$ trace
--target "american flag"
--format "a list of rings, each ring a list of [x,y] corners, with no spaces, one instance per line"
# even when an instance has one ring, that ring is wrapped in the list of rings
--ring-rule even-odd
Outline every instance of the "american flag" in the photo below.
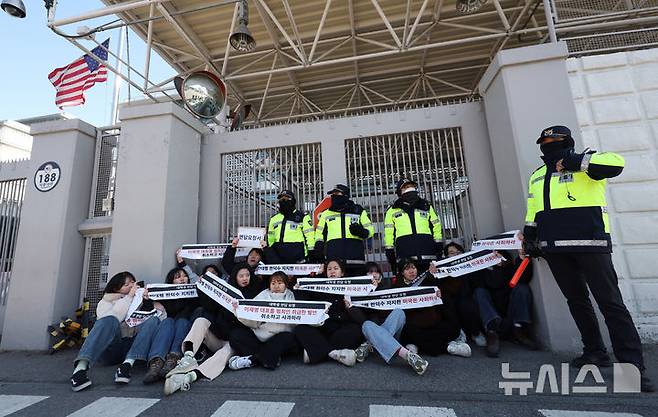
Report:
[[[66,106],[75,106],[85,103],[84,91],[94,86],[96,82],[105,82],[107,79],[107,70],[105,66],[99,63],[88,55],[86,54],[65,67],[57,68],[48,75],[49,80],[57,90],[55,103],[60,109]],[[106,61],[108,57],[109,38],[101,44],[106,48],[104,49],[99,46],[90,51],[101,60]]]

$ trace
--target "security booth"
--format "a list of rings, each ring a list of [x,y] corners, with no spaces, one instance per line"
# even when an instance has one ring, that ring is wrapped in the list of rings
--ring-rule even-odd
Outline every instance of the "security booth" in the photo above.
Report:
[[[610,99],[593,86],[602,79],[597,70],[643,65],[636,73],[658,67],[658,54],[637,38],[656,36],[642,25],[658,16],[649,5],[603,6],[586,1],[439,1],[405,2],[383,1],[338,3],[316,0],[296,4],[258,0],[210,5],[200,1],[174,2],[156,1],[110,2],[93,16],[116,14],[146,40],[147,53],[144,70],[111,64],[113,60],[126,61],[109,50],[108,69],[126,78],[143,97],[121,104],[116,125],[96,128],[78,120],[51,121],[32,126],[33,151],[24,175],[26,186],[6,307],[2,349],[43,349],[46,342],[45,326],[74,308],[83,296],[97,303],[109,276],[126,269],[148,282],[158,282],[175,263],[174,252],[183,243],[228,243],[240,226],[264,226],[275,208],[278,190],[292,189],[303,210],[312,210],[334,183],[349,185],[355,201],[369,211],[376,233],[367,243],[366,258],[383,264],[383,213],[395,198],[393,184],[406,175],[418,181],[421,194],[437,208],[445,238],[469,245],[476,239],[523,227],[528,176],[540,163],[535,139],[540,129],[557,123],[571,126],[579,148],[592,145],[591,131],[600,133],[597,124],[638,123],[635,119],[610,121],[604,118]],[[646,299],[658,292],[658,277],[625,262],[643,249],[650,260],[654,241],[626,241],[623,235],[615,250],[622,291],[644,337],[655,338],[657,302]],[[533,283],[536,329],[549,350],[575,350],[580,342],[565,304],[544,261],[537,261]],[[56,162],[61,176],[57,187],[43,193],[32,176],[46,162]],[[155,51],[177,72],[168,80],[151,80],[148,62]],[[60,17],[51,7],[48,24],[56,31],[91,16]],[[46,307],[26,318],[24,302],[28,294]],[[92,39],[66,38],[87,53],[99,43]],[[658,87],[649,83],[645,90],[628,92],[647,102]],[[43,206],[49,206],[50,218],[63,220],[42,225],[37,219]],[[632,209],[620,212],[618,222],[635,224]],[[197,80],[201,70],[211,74],[219,83]],[[649,103],[642,124],[658,117]],[[32,262],[37,250],[47,269]],[[613,184],[613,193],[636,184]],[[642,148],[655,154],[655,140]],[[624,64],[610,63],[623,54]]]

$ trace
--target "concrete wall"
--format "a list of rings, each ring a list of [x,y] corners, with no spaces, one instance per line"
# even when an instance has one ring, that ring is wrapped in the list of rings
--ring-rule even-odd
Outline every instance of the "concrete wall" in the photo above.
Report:
[[[0,122],[0,162],[25,159],[29,159],[32,147],[32,138],[29,127],[20,123],[13,121]]]
[[[220,205],[221,154],[252,149],[321,142],[324,183],[326,187],[346,180],[345,153],[344,140],[350,138],[455,127],[461,127],[467,173],[471,184],[471,199],[474,210],[476,232],[479,237],[500,232],[502,228],[502,219],[493,166],[483,110],[480,102],[407,110],[311,122],[276,126],[216,134],[204,134],[201,145],[201,163],[199,225],[199,242],[211,243],[220,240]]]
[[[540,153],[535,141],[544,127],[559,124],[574,126],[578,124],[567,75],[565,60],[568,54],[566,44],[558,43],[507,50],[499,52],[481,80],[479,88],[484,100],[493,158],[505,229],[523,228],[527,198],[527,181],[532,171],[544,163],[539,158]],[[533,262],[535,278],[532,283],[535,305],[537,330],[546,346],[555,351],[576,351],[582,348],[578,331],[568,311],[566,302],[555,282],[545,261],[540,259]],[[579,148],[581,144],[578,129],[574,129],[574,136]]]
[[[87,217],[89,205],[96,133],[95,128],[79,120],[64,120],[32,125],[34,144],[19,232],[0,349],[24,349],[35,350],[46,349],[48,340],[47,326],[64,316],[72,314],[78,305],[84,254],[84,240],[77,230],[80,223]],[[61,177],[56,187],[47,192],[37,191],[33,179],[34,173],[41,164],[48,161],[55,161],[60,165]]]
[[[116,181],[115,209],[112,221],[112,239],[110,254],[109,277],[123,270],[131,271],[138,279],[148,282],[162,282],[168,270],[175,265],[174,251],[184,243],[197,241],[197,219],[199,199],[199,174],[201,133],[208,129],[187,112],[173,103],[164,103],[138,103],[122,106],[120,112],[122,121]]]
[[[611,217],[614,249],[613,258],[620,280],[620,287],[627,305],[634,316],[641,334],[647,340],[658,340],[658,100],[658,49],[645,50],[569,59],[567,63],[572,92],[582,133],[584,145],[596,150],[616,152],[626,158],[626,167],[622,175],[609,182],[608,208]]]

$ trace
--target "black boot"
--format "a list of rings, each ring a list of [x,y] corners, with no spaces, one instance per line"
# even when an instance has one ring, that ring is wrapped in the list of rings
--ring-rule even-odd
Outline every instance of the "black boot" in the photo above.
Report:
[[[500,350],[500,343],[498,333],[494,330],[488,330],[486,333],[486,340],[487,344],[486,349],[487,356],[492,357],[498,357]]]
[[[157,357],[152,359],[148,363],[148,368],[143,380],[143,384],[150,384],[158,381],[161,377],[160,372],[164,364],[163,359]]]
[[[655,392],[655,386],[648,376],[644,373],[641,374],[640,387],[642,392]]]
[[[612,362],[609,355],[606,352],[601,351],[597,352],[588,352],[584,353],[579,357],[575,358],[570,362],[572,367],[580,368],[586,365],[594,365],[598,367],[608,367],[612,366]]]

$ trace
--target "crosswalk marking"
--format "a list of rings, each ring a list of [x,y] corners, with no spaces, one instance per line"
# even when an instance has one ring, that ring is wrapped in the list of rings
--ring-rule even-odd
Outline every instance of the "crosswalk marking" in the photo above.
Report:
[[[556,410],[547,410],[539,409],[539,413],[545,417],[642,417],[641,415],[633,413],[605,412],[591,411]]]
[[[91,416],[98,417],[135,417],[158,402],[158,399],[146,398],[116,397],[102,397],[81,409],[69,415],[68,417],[87,417]]]
[[[370,405],[370,417],[457,417],[453,409],[448,408],[432,407],[402,406],[380,405]]]
[[[211,417],[288,417],[296,403],[278,402],[244,401],[227,401],[213,413]]]
[[[4,417],[15,412],[48,398],[48,396],[17,395],[0,395],[0,417]]]

